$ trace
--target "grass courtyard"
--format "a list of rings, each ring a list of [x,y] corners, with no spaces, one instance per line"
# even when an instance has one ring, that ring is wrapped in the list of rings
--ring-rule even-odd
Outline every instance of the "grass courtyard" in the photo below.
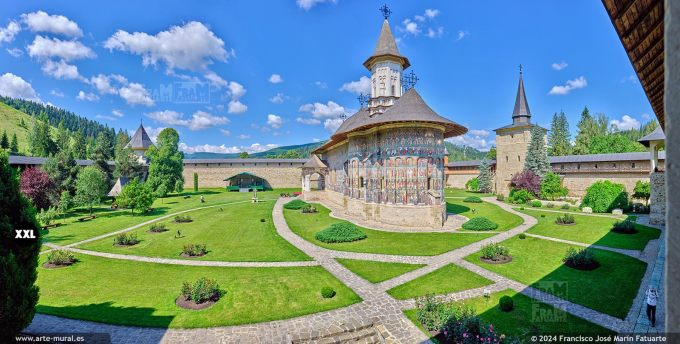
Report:
[[[363,278],[372,283],[377,283],[388,280],[403,274],[425,266],[422,264],[416,264],[396,263],[348,259],[335,259],[341,264],[351,271]]]
[[[492,284],[494,282],[465,269],[451,264],[445,266],[413,280],[395,287],[386,292],[397,299],[403,300],[432,294],[436,295],[445,294],[481,287]]]
[[[523,219],[521,217],[506,211],[494,204],[486,202],[478,203],[473,203],[463,202],[463,199],[447,199],[447,212],[464,216],[470,219],[478,217],[484,217],[496,223],[499,226],[493,231],[504,231],[515,227],[523,223]],[[460,231],[468,231],[461,228]]]

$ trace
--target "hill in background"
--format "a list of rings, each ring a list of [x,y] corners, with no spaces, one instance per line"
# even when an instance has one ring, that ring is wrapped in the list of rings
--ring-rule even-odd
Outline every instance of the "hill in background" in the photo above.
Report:
[[[16,133],[19,149],[19,153],[24,154],[28,154],[28,134],[33,122],[32,117],[4,103],[0,102],[0,136],[3,131],[6,131],[9,139],[11,139],[12,135]]]

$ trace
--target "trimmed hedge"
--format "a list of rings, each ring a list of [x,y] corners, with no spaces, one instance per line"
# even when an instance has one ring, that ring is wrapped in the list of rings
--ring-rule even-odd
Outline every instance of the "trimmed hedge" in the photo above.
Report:
[[[463,224],[462,227],[464,229],[477,231],[481,231],[492,230],[498,228],[497,224],[487,218],[483,217],[477,217],[471,219]]]
[[[286,209],[295,210],[299,210],[308,205],[310,205],[302,200],[296,199],[284,204],[283,208],[284,207]]]
[[[464,199],[463,202],[472,203],[482,203],[482,201],[480,197],[474,196],[469,196]]]
[[[336,295],[336,291],[330,287],[326,287],[328,286],[321,288],[321,293],[322,297],[328,299],[328,298],[332,298]]]
[[[504,295],[506,296],[501,297],[499,301],[499,305],[500,309],[504,312],[509,312],[513,310],[514,308],[514,304],[513,300],[510,296]]]
[[[586,191],[586,194],[581,204],[581,208],[585,207],[589,207],[596,213],[607,213],[617,208],[626,209],[628,205],[628,195],[623,184],[613,183],[608,180],[604,180],[593,183]]]
[[[538,208],[542,207],[542,202],[538,200],[535,200],[531,202],[531,206],[534,207]]]
[[[327,228],[316,233],[315,238],[320,241],[326,243],[332,243],[351,242],[364,239],[367,237],[365,233],[352,223],[346,222],[339,222],[332,224]]]
[[[530,200],[534,198],[534,194],[533,196],[528,190],[522,189],[512,189],[510,193],[510,197],[513,199],[513,203],[520,204],[525,204]]]

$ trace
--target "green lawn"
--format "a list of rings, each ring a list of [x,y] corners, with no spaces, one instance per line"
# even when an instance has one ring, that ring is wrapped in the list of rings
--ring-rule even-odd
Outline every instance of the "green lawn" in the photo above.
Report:
[[[481,319],[493,325],[496,332],[510,336],[523,336],[535,329],[538,333],[545,334],[602,335],[612,335],[614,332],[585,320],[511,290],[506,290],[494,293],[487,297],[478,297],[454,303],[456,305],[468,305],[473,307]],[[510,312],[502,312],[497,305],[501,297],[507,295],[513,299],[514,309]],[[404,312],[407,317],[420,328],[424,330],[422,326],[417,320],[417,309],[411,309]],[[423,332],[429,335],[428,331]]]
[[[445,188],[445,197],[467,197],[471,196],[486,197],[493,196],[493,194],[481,193],[474,192],[468,191],[464,189],[449,188]]]
[[[386,292],[397,299],[403,300],[423,296],[430,294],[446,294],[480,287],[494,283],[492,281],[456,265],[450,264],[445,266],[427,274],[401,285],[394,287]]]
[[[555,223],[556,218],[563,214],[532,210],[527,208],[523,212],[532,216],[538,219],[538,223],[529,230],[528,233],[551,237],[584,243],[624,249],[643,250],[649,240],[656,239],[660,236],[660,230],[636,224],[637,234],[622,234],[611,231],[612,226],[617,220],[613,218],[582,215],[573,215],[577,224],[568,226],[559,225]]]
[[[268,268],[232,268],[167,265],[118,260],[82,255],[77,255],[79,262],[69,267],[49,270],[40,267],[37,284],[40,288],[40,300],[36,310],[41,313],[114,324],[154,327],[187,328],[222,326],[261,322],[283,319],[343,307],[361,301],[359,297],[329,273],[320,267]],[[194,281],[203,276],[216,279],[225,294],[219,301],[208,309],[197,311],[181,309],[174,304],[183,282]],[[320,295],[320,289],[326,285],[338,292],[334,298],[324,300]],[[41,263],[46,259],[42,256]]]
[[[153,205],[153,211],[145,214],[131,214],[130,210],[110,210],[110,203],[95,208],[96,219],[78,223],[77,218],[88,215],[88,211],[84,209],[77,209],[68,213],[65,219],[60,218],[55,221],[65,224],[59,227],[50,229],[48,234],[43,237],[44,241],[59,245],[66,245],[100,235],[119,230],[175,212],[199,207],[232,202],[239,202],[250,201],[252,193],[227,192],[222,189],[201,189],[198,193],[186,192],[180,196],[173,194],[163,199],[157,199]],[[276,190],[257,193],[260,199],[277,199],[280,192],[285,192],[289,190]],[[201,194],[205,199],[206,203],[200,203]],[[184,195],[191,195],[191,198],[183,199]]]
[[[115,247],[111,237],[84,244],[78,247],[84,249],[123,254],[171,258],[178,258],[184,244],[206,244],[209,251],[205,256],[195,259],[202,260],[239,261],[285,261],[310,260],[310,258],[278,235],[272,221],[271,215],[274,201],[255,203],[242,203],[200,210],[189,213],[194,222],[177,224],[171,218],[158,222],[165,224],[169,230],[161,233],[148,233],[149,225],[130,232],[137,235],[140,243],[130,247]],[[177,231],[181,231],[181,237],[177,238]]]
[[[470,219],[477,217],[485,217],[499,225],[495,231],[504,231],[516,227],[523,223],[523,219],[519,216],[506,211],[494,204],[486,202],[478,203],[469,203],[465,202],[461,199],[447,199],[447,212],[462,215]],[[460,231],[467,231],[461,228]],[[475,212],[473,215],[473,209]]]
[[[297,210],[283,209],[285,218],[291,230],[305,239],[319,246],[335,250],[368,253],[392,254],[397,255],[431,256],[437,255],[469,244],[486,238],[495,234],[463,234],[441,233],[404,233],[380,231],[362,228],[368,238],[359,241],[344,243],[326,243],[316,240],[315,234],[333,223],[344,221],[329,216],[329,210],[320,204],[314,204],[320,212],[313,214],[304,214]]]
[[[567,249],[571,245],[536,238],[528,237],[521,239],[514,237],[503,242],[509,249],[513,258],[512,262],[504,264],[489,264],[481,262],[479,252],[464,258],[468,261],[512,279],[548,292],[573,302],[616,317],[625,318],[636,294],[646,269],[646,263],[634,258],[621,254],[597,249],[593,249],[595,259],[602,265],[593,271],[584,271],[573,269],[563,265],[562,260]]]
[[[348,259],[342,259],[338,258],[337,261],[350,270],[371,283],[377,283],[388,280],[408,272],[426,266],[423,264],[416,264],[396,263],[372,261]]]

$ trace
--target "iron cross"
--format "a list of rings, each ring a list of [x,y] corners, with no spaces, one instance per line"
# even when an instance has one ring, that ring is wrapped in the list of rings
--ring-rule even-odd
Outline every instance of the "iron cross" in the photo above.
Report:
[[[385,3],[381,8],[378,9],[382,12],[384,19],[386,19],[387,20],[392,12],[387,6]]]
[[[416,74],[412,71],[409,72],[411,73],[406,74],[402,77],[402,81],[404,89],[408,90],[414,87],[418,81],[419,79]]]
[[[360,104],[360,107],[363,108],[367,105],[369,98],[369,97],[367,94],[361,93],[357,98]]]

